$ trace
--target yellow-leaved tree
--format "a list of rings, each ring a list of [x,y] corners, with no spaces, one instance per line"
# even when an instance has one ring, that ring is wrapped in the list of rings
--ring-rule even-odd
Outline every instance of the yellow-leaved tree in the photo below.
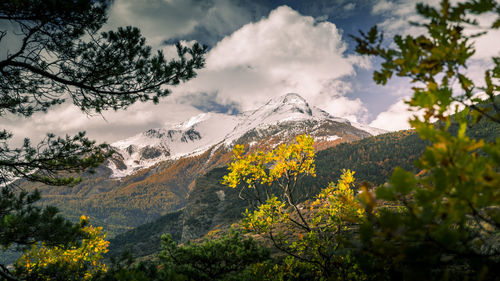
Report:
[[[31,280],[89,280],[98,273],[105,272],[107,269],[106,265],[102,262],[103,256],[108,250],[107,249],[109,242],[105,240],[106,234],[103,232],[102,227],[87,226],[87,216],[81,216],[80,220],[80,224],[85,226],[82,229],[86,236],[79,244],[74,244],[69,247],[64,247],[60,246],[50,247],[43,244],[41,246],[35,245],[20,258],[15,264],[16,274],[24,279]]]
[[[300,278],[306,278],[304,272],[314,278],[319,277],[349,279],[364,279],[350,253],[352,237],[356,235],[356,226],[360,224],[365,217],[365,211],[352,189],[355,173],[346,169],[336,185],[332,183],[309,201],[304,202],[300,200],[307,191],[301,190],[297,184],[305,175],[315,176],[313,138],[306,135],[298,135],[293,143],[281,145],[267,153],[258,150],[245,156],[245,146],[235,145],[233,161],[229,165],[229,172],[222,181],[227,186],[240,189],[240,194],[247,195],[247,199],[256,199],[259,204],[254,211],[246,211],[242,224],[243,228],[248,232],[259,235],[267,239],[279,250],[286,254],[285,266],[295,269],[287,270],[292,277],[301,270]]]

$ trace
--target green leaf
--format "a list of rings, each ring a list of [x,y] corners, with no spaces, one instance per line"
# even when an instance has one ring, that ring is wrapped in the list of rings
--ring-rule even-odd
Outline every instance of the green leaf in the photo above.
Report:
[[[435,189],[440,192],[442,192],[446,190],[448,185],[448,179],[446,174],[442,168],[438,168],[434,170],[433,169],[434,181]]]
[[[391,177],[389,182],[391,187],[392,188],[398,193],[405,195],[409,194],[411,191],[415,189],[417,181],[414,175],[410,172],[405,171],[402,168],[396,167]]]
[[[388,186],[381,186],[377,188],[375,192],[376,193],[376,197],[379,199],[391,201],[397,200],[393,190],[392,189],[387,187]]]

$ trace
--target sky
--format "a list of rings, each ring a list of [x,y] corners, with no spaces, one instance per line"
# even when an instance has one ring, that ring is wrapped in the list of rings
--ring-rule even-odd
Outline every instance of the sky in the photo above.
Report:
[[[409,128],[407,120],[411,115],[403,101],[411,95],[409,80],[401,78],[394,79],[384,86],[376,85],[372,80],[372,73],[379,68],[380,61],[373,58],[359,56],[354,51],[355,43],[348,35],[358,35],[358,30],[367,30],[376,23],[384,32],[387,39],[396,34],[417,34],[423,31],[408,24],[408,20],[419,21],[414,9],[416,0],[280,0],[115,0],[110,9],[108,22],[102,29],[107,30],[129,25],[138,26],[152,49],[163,50],[168,57],[175,57],[175,41],[188,45],[197,42],[207,45],[206,67],[198,72],[198,77],[171,89],[173,93],[156,105],[149,103],[137,103],[125,111],[109,111],[99,115],[85,115],[70,103],[55,107],[46,113],[38,113],[28,119],[14,116],[0,120],[0,125],[14,134],[18,140],[27,137],[40,140],[48,131],[59,135],[72,134],[84,130],[92,138],[98,141],[111,143],[144,131],[150,128],[165,127],[186,120],[191,116],[205,112],[235,114],[257,108],[269,99],[292,92],[300,94],[312,105],[317,106],[335,116],[391,131]],[[500,31],[493,31],[474,43],[477,49],[468,71],[476,80],[490,64],[491,55],[500,55],[500,44],[491,44],[500,38]],[[488,24],[494,19],[494,15],[485,15],[479,19],[482,24]],[[439,0],[424,0],[427,4],[437,5]]]

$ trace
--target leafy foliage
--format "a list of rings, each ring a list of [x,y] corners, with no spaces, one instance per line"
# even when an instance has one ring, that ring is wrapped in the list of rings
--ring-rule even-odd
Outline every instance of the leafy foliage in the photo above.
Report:
[[[374,209],[383,199],[403,205],[398,211],[381,207],[378,216],[372,216],[363,229],[363,240],[368,251],[374,253],[374,257],[384,256],[377,261],[389,268],[395,278],[407,276],[426,279],[457,278],[493,278],[496,265],[500,259],[499,235],[500,219],[500,180],[499,167],[500,139],[489,141],[471,138],[466,133],[469,127],[476,126],[479,119],[484,118],[500,124],[498,100],[495,96],[500,88],[492,77],[500,78],[499,58],[493,58],[494,68],[486,71],[484,77],[485,87],[477,87],[465,73],[467,62],[475,52],[471,39],[484,33],[470,35],[464,32],[465,26],[478,25],[468,14],[482,14],[489,11],[499,12],[500,8],[495,1],[472,1],[451,5],[448,0],[443,0],[439,9],[423,4],[417,5],[417,12],[428,21],[417,24],[428,32],[419,36],[394,37],[395,49],[382,47],[382,37],[375,28],[356,39],[358,43],[357,52],[379,56],[384,60],[381,70],[374,73],[374,81],[384,85],[394,72],[399,76],[410,77],[415,84],[413,97],[408,104],[424,111],[423,118],[414,117],[411,123],[422,139],[432,142],[416,165],[422,172],[417,175],[400,169],[395,170],[388,185],[378,188],[374,200],[367,201],[367,208]],[[486,94],[488,102],[483,102],[475,95],[479,90]],[[458,130],[452,130],[452,122],[457,122]],[[465,106],[463,111],[457,104]],[[498,28],[497,22],[491,28]]]
[[[182,280],[181,276],[172,274],[169,275],[163,274],[159,271],[159,267],[156,263],[148,262],[136,262],[128,252],[126,252],[117,259],[113,258],[111,260],[111,264],[107,270],[98,272],[93,278],[92,280],[99,281],[142,281],[165,280]]]
[[[244,155],[244,147],[236,146],[234,159],[223,182],[259,206],[246,212],[242,225],[248,231],[267,238],[281,253],[272,261],[268,261],[269,253],[253,241],[234,231],[223,238],[180,246],[169,236],[164,236],[159,267],[140,265],[134,267],[126,261],[112,270],[113,274],[97,274],[105,280],[157,279],[202,280],[302,280],[306,279],[333,280],[447,280],[464,279],[493,280],[500,260],[500,190],[500,139],[497,135],[499,119],[498,101],[500,59],[493,58],[493,68],[484,72],[485,87],[477,87],[464,71],[474,51],[471,39],[483,34],[465,34],[464,27],[477,24],[469,15],[494,11],[500,13],[500,6],[493,0],[469,1],[452,5],[447,0],[443,0],[439,9],[423,4],[417,5],[417,12],[428,20],[418,24],[428,32],[424,35],[393,38],[396,47],[384,47],[382,38],[376,28],[356,39],[359,53],[379,56],[385,61],[373,77],[377,83],[384,84],[395,74],[411,78],[415,84],[413,96],[409,104],[424,111],[423,117],[414,117],[411,123],[427,147],[413,169],[396,168],[388,182],[372,191],[368,183],[360,184],[361,193],[353,191],[354,173],[348,170],[343,172],[337,184],[330,184],[310,201],[303,202],[310,194],[298,197],[303,190],[298,183],[320,173],[316,171],[312,138],[300,135],[294,144],[282,145],[268,153],[258,151]],[[487,95],[487,102],[481,102],[475,95],[479,89]],[[26,195],[7,202],[37,200]],[[493,23],[492,28],[500,28],[500,19]]]
[[[229,172],[223,179],[222,183],[231,187],[236,188],[240,183],[244,183],[248,188],[254,191],[246,194],[254,197],[249,199],[262,203],[270,197],[270,189],[265,187],[277,182],[281,194],[291,205],[297,204],[297,200],[294,196],[296,191],[297,183],[300,177],[307,175],[315,176],[313,139],[306,135],[298,135],[294,143],[280,145],[275,149],[267,153],[260,151],[243,156],[244,148],[242,145],[235,145],[233,150],[234,156],[234,161],[230,163],[228,168]],[[241,195],[245,189],[240,189]]]
[[[15,265],[16,269],[16,275],[22,278],[30,280],[89,280],[95,275],[106,270],[105,264],[101,261],[105,252],[106,254],[109,242],[104,240],[105,236],[101,227],[85,226],[82,229],[86,236],[79,245],[75,244],[68,246],[50,246],[42,244],[42,247],[35,245],[19,259]],[[81,216],[80,225],[85,225],[87,222],[87,217]]]
[[[61,186],[64,185],[73,185],[81,181],[81,178],[75,178],[71,176],[61,177],[61,173],[77,173],[89,168],[94,168],[105,159],[110,156],[112,152],[107,144],[99,145],[85,137],[85,133],[81,132],[73,137],[66,136],[65,138],[56,137],[52,134],[48,134],[46,138],[36,146],[32,146],[29,139],[25,139],[22,147],[14,149],[9,148],[7,141],[12,135],[3,130],[0,134],[0,184],[7,185],[19,178],[51,185]]]
[[[153,56],[138,28],[128,27],[98,34],[98,30],[103,26],[107,19],[106,15],[110,0],[91,1],[3,1],[0,7],[0,20],[11,22],[22,31],[20,36],[21,45],[19,49],[0,62],[2,99],[0,112],[3,116],[7,112],[28,116],[38,111],[45,111],[50,107],[65,101],[64,96],[68,94],[74,104],[78,106],[84,111],[94,110],[100,112],[109,108],[114,109],[124,108],[138,101],[152,100],[157,103],[160,97],[166,96],[169,92],[163,85],[174,85],[194,77],[194,69],[201,68],[204,63],[203,54],[205,49],[196,44],[191,49],[177,45],[180,60],[167,63],[161,51]],[[0,41],[10,31],[5,29],[1,34]],[[91,37],[84,40],[84,35]]]
[[[1,189],[0,206],[0,212],[1,216],[0,225],[0,245],[4,250],[13,244],[15,244],[22,249],[30,246],[34,244],[38,241],[47,241],[46,244],[50,246],[65,244],[78,238],[81,234],[80,226],[71,223],[62,217],[57,215],[57,209],[53,207],[47,207],[43,208],[32,205],[40,198],[38,192],[31,193],[23,192],[17,194],[7,187]]]
[[[290,206],[274,197],[270,198],[255,211],[246,213],[242,223],[245,230],[262,235],[270,239],[275,247],[289,256],[289,261],[296,266],[307,266],[311,272],[315,272],[316,278],[326,277],[343,279],[350,278],[363,278],[356,270],[354,264],[349,260],[350,244],[354,235],[353,227],[361,222],[364,217],[364,209],[355,197],[351,188],[354,180],[353,176],[354,172],[346,170],[336,185],[332,184],[320,192],[311,204],[308,216],[302,215]],[[302,216],[304,220],[297,218]],[[304,207],[298,206],[299,210]]]
[[[181,241],[182,227],[198,234],[194,238],[201,237],[216,226],[228,226],[242,218],[245,210],[253,208],[247,201],[238,199],[239,189],[229,189],[220,183],[222,177],[228,174],[227,167],[220,167],[211,170],[202,176],[198,177],[187,198],[185,207],[182,211],[167,214],[152,222],[123,233],[110,240],[110,254],[117,255],[124,249],[129,249],[135,257],[142,257],[160,251],[159,238],[162,233],[171,233],[175,241]],[[297,184],[297,194],[301,200],[313,199],[329,182],[336,181],[342,174],[344,166],[356,171],[356,180],[352,189],[357,190],[360,183],[365,181],[375,184],[382,184],[389,178],[395,166],[400,166],[415,172],[419,172],[412,163],[421,156],[425,150],[426,142],[422,141],[414,131],[402,131],[377,136],[350,143],[340,144],[334,147],[316,153],[315,162],[316,177],[305,176]],[[500,133],[500,126],[484,126],[492,123],[481,122],[467,133],[475,137],[489,137],[496,132]],[[110,220],[109,212],[95,213],[95,209],[89,208],[85,210],[94,211],[95,217]],[[110,199],[104,203],[110,207],[117,207],[123,214],[124,208],[116,205]],[[127,212],[123,219],[133,220],[138,214]],[[225,198],[223,202],[217,197],[217,193],[225,193]],[[77,205],[75,201],[69,200],[69,196],[64,198],[65,202]],[[61,196],[53,196],[53,198],[62,201]],[[181,214],[183,219],[175,219]],[[310,190],[309,197],[304,195]],[[50,195],[50,203],[59,201],[53,201]],[[276,191],[272,184],[270,189]],[[147,214],[148,219],[153,214]],[[92,182],[86,179],[87,183]]]
[[[484,103],[473,95],[478,91],[472,80],[466,77],[463,71],[474,51],[470,39],[481,34],[465,35],[463,24],[473,25],[477,23],[467,17],[467,13],[479,14],[492,10],[500,11],[495,1],[472,1],[451,6],[448,1],[442,0],[440,10],[421,4],[417,5],[417,11],[430,21],[419,25],[427,29],[427,35],[394,37],[395,49],[382,47],[382,38],[376,28],[356,39],[358,43],[357,51],[363,54],[377,55],[385,60],[380,71],[373,73],[376,83],[385,84],[392,74],[412,78],[414,94],[409,104],[424,111],[423,118],[415,117],[411,122],[419,136],[430,143],[416,166],[421,170],[417,175],[399,168],[395,169],[388,184],[378,187],[374,195],[365,184],[357,202],[358,210],[336,220],[337,209],[346,203],[338,200],[332,210],[313,213],[310,225],[295,205],[288,208],[286,203],[272,197],[255,211],[247,213],[245,228],[269,235],[275,246],[293,258],[308,262],[321,268],[319,275],[330,276],[343,272],[341,265],[331,271],[312,259],[300,255],[312,248],[321,257],[321,249],[327,249],[327,253],[333,253],[343,245],[349,251],[328,257],[328,261],[343,260],[353,256],[355,262],[349,269],[358,271],[354,278],[375,278],[383,276],[388,279],[454,279],[459,278],[494,279],[496,266],[500,260],[499,236],[500,216],[499,177],[499,139],[488,141],[482,138],[472,138],[467,135],[467,128],[476,126],[481,117],[497,123],[499,115],[496,94],[500,88],[491,77],[499,78],[499,59],[493,59],[494,68],[485,72],[485,87],[479,88],[488,96],[488,102]],[[299,234],[298,241],[306,241],[300,230],[312,237],[314,223],[322,218],[313,219],[316,214],[326,214],[334,218],[327,221],[341,228],[346,221],[356,221],[360,228],[361,240],[352,231],[333,240],[337,243],[314,248],[329,239],[310,240],[311,244],[300,247],[300,242],[290,241],[291,234]],[[250,172],[257,175],[253,180],[260,178],[266,166],[258,165]],[[278,225],[287,229],[294,225],[300,229],[288,232],[277,229]],[[453,93],[454,81],[458,83],[459,93]],[[289,210],[296,209],[296,217],[292,216]],[[330,229],[328,233],[338,233],[338,229]],[[456,104],[462,104],[466,109],[461,108]],[[331,206],[323,202],[321,206]],[[248,178],[246,173],[241,178]]]
[[[179,246],[174,242],[169,234],[162,237],[162,252],[160,255],[160,260],[163,270],[167,272],[174,272],[181,275],[190,280],[241,280],[243,276],[237,277],[246,269],[251,265],[258,262],[263,262],[269,258],[269,252],[255,241],[250,238],[245,238],[238,232],[233,230],[221,238],[212,240],[205,240],[200,243]]]
[[[352,228],[361,222],[364,216],[364,210],[355,197],[351,188],[354,181],[353,172],[345,171],[337,185],[330,184],[328,188],[322,190],[310,205],[310,210],[305,214],[304,205],[294,200],[293,193],[299,178],[304,175],[315,175],[313,140],[310,136],[302,135],[297,137],[296,142],[291,144],[284,144],[267,153],[257,151],[242,157],[242,147],[235,147],[234,152],[234,161],[228,166],[229,173],[224,179],[223,183],[231,187],[236,187],[240,184],[253,189],[259,194],[256,184],[264,184],[269,185],[273,182],[278,182],[279,189],[278,194],[283,200],[272,194],[253,211],[246,211],[242,224],[245,230],[263,236],[270,240],[275,247],[289,256],[289,263],[297,265],[306,266],[318,277],[334,278],[361,277],[347,260],[345,256],[349,254],[350,241],[348,237],[353,235]]]

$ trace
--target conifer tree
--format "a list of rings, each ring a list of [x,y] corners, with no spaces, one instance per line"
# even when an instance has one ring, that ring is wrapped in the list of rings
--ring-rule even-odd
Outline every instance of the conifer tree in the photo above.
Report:
[[[0,117],[15,115],[28,118],[37,112],[46,112],[54,106],[67,102],[79,107],[84,114],[99,113],[110,109],[115,110],[124,109],[136,102],[151,101],[155,103],[170,93],[167,87],[195,77],[195,70],[203,67],[205,47],[195,44],[190,48],[177,44],[178,59],[167,62],[161,50],[154,54],[137,27],[118,28],[114,31],[99,31],[107,21],[107,13],[111,0],[7,0],[0,2],[0,45],[3,53],[0,59]],[[96,166],[112,153],[106,144],[99,145],[87,138],[83,131],[74,136],[58,137],[49,133],[45,139],[36,145],[26,138],[20,148],[9,145],[13,134],[3,129],[0,133],[0,183],[2,187],[0,198],[0,245],[4,248],[25,248],[42,241],[47,245],[75,240],[81,233],[78,227],[58,216],[55,207],[40,208],[33,205],[40,197],[38,192],[17,191],[12,181],[20,179],[54,185],[71,185],[81,180],[67,175],[72,172],[79,172]],[[15,279],[4,265],[0,265],[0,276],[8,280]]]

